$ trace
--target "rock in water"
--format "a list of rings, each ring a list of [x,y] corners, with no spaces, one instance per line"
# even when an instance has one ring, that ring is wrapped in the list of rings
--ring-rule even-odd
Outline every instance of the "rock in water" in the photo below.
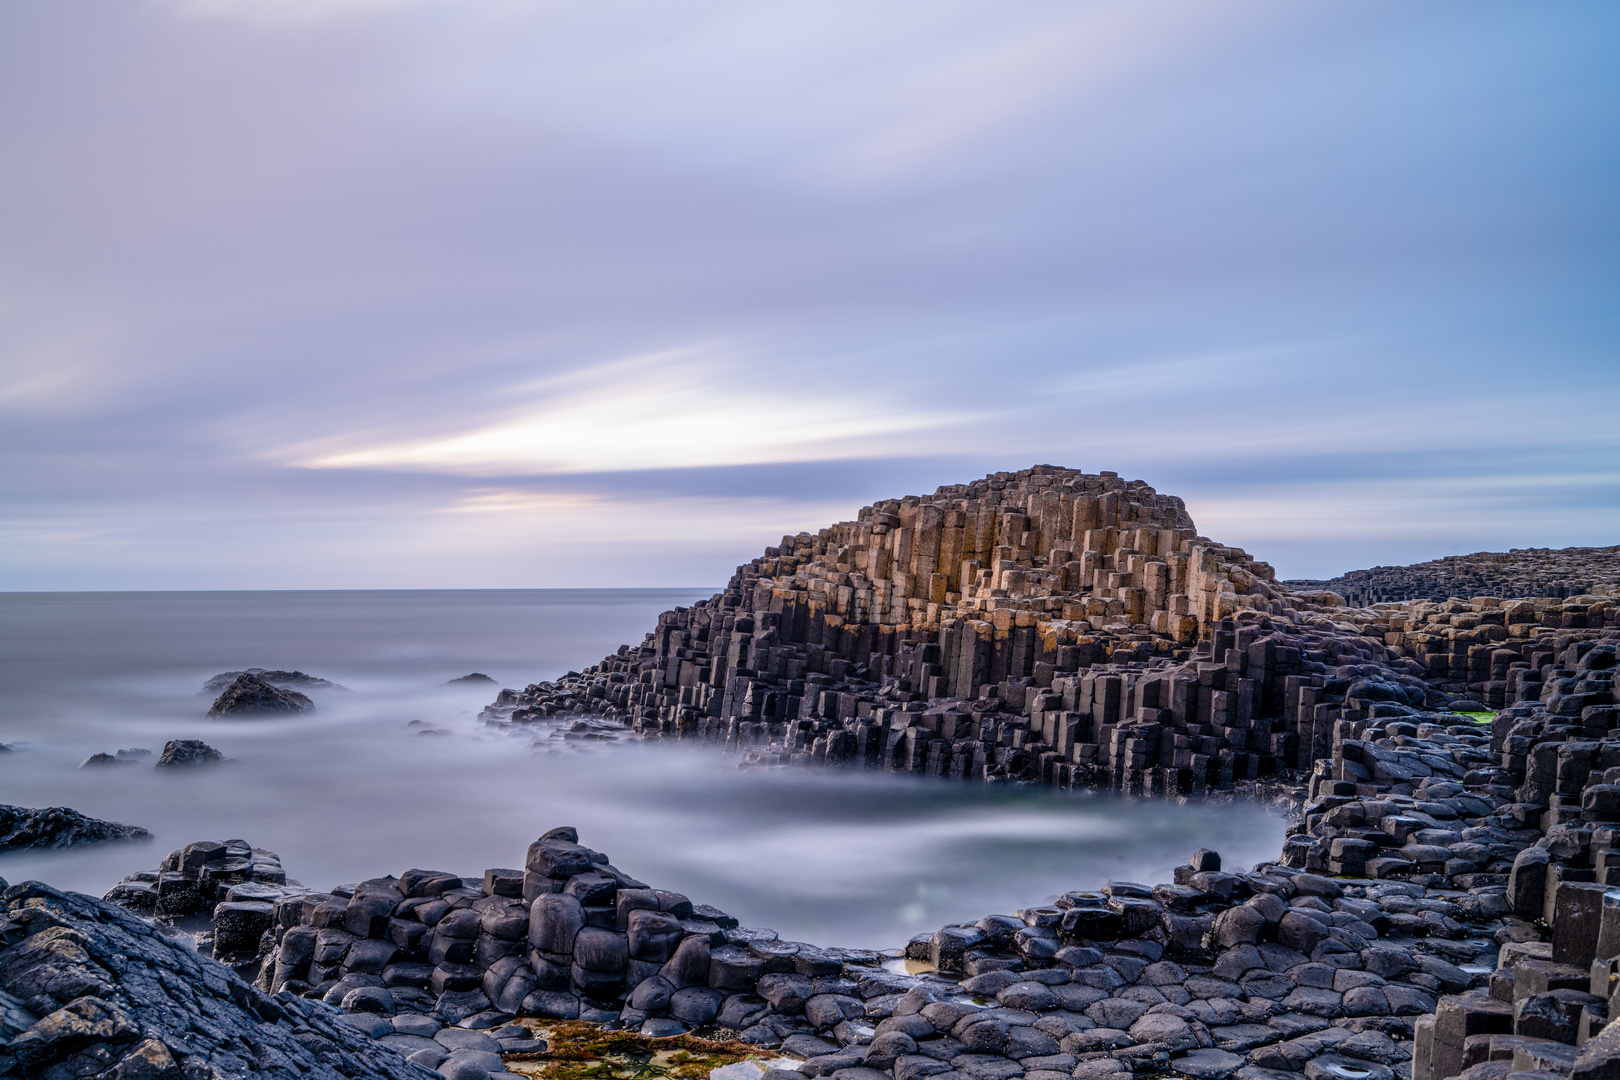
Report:
[[[439,1079],[354,1027],[329,1005],[285,996],[274,999],[242,981],[229,968],[202,957],[113,904],[28,881],[6,891],[0,921],[0,1031],[6,1044],[0,1066],[7,1075],[212,1080],[229,1076],[348,1078],[352,1080]]]
[[[484,674],[475,672],[449,681],[444,685],[451,686],[465,684],[495,684],[496,680]]]
[[[143,828],[90,818],[70,808],[58,807],[39,809],[0,805],[0,851],[45,848],[52,849],[123,840],[150,839],[150,834]]]
[[[251,673],[242,673],[231,682],[215,701],[206,715],[210,718],[272,714],[295,714],[313,712],[313,702],[305,695],[296,691],[283,689]]]
[[[347,690],[342,685],[298,671],[272,670],[255,667],[244,670],[221,673],[209,679],[205,684],[202,692],[217,695],[243,675],[253,675],[279,688],[290,689]]]
[[[225,760],[221,752],[199,740],[172,740],[166,743],[162,754],[154,767],[158,768],[212,764]]]

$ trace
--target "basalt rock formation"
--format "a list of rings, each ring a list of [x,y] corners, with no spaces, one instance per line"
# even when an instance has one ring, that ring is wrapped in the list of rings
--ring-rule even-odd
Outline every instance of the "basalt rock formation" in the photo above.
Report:
[[[204,685],[202,693],[218,695],[243,675],[251,675],[282,689],[346,690],[342,685],[298,671],[269,670],[255,667],[244,670],[221,673],[209,679]]]
[[[607,718],[645,737],[693,739],[722,744],[752,761],[853,764],[968,779],[1186,794],[1310,767],[1329,753],[1338,721],[1418,715],[1456,700],[1482,708],[1540,696],[1541,670],[1566,637],[1591,637],[1616,624],[1615,597],[1398,604],[1351,610],[1332,592],[1285,590],[1265,563],[1199,535],[1181,501],[1137,481],[1043,466],[865,507],[855,520],[783,540],[737,571],[722,595],[660,616],[656,631],[585,671],[502,694],[482,715],[496,725],[534,724],[560,715]]]
[[[403,1080],[415,1076],[440,1080],[346,1023],[337,1009],[287,995],[274,999],[114,904],[28,882],[4,890],[0,912],[0,1075],[53,1080],[81,1077],[111,1080],[217,1080],[235,1077]]]
[[[181,768],[217,764],[226,760],[220,751],[199,740],[172,740],[167,742],[154,768]]]
[[[39,809],[5,805],[0,805],[0,851],[35,849],[55,849],[119,841],[150,839],[150,832],[140,827],[95,819],[67,807],[54,807]]]
[[[1535,597],[1566,598],[1585,594],[1620,595],[1620,546],[1596,548],[1527,549],[1459,555],[1407,566],[1382,566],[1350,572],[1329,580],[1287,580],[1280,585],[1294,591],[1330,591],[1344,598],[1349,605],[1360,607],[1383,602],[1413,600],[1444,601],[1453,598],[1492,597],[1503,599]]]
[[[196,904],[214,903],[215,949],[259,939],[258,988],[339,1005],[357,1028],[451,1080],[469,1075],[466,1054],[530,1055],[545,1048],[517,1019],[582,1019],[658,1037],[715,1026],[776,1054],[777,1069],[838,1080],[1124,1080],[1135,1073],[1219,1080],[1505,1080],[1510,1071],[1536,1073],[1525,1080],[1599,1080],[1620,1072],[1620,1023],[1609,1026],[1620,977],[1620,730],[1615,711],[1618,632],[1569,642],[1548,663],[1550,693],[1507,709],[1488,725],[1444,712],[1336,721],[1330,753],[1313,765],[1304,806],[1278,859],[1244,871],[1200,850],[1164,884],[1116,882],[1020,910],[943,927],[884,953],[797,943],[631,877],[564,827],[536,839],[520,869],[488,869],[479,880],[419,868],[322,892],[248,875],[274,859],[245,845],[193,844],[166,859]]]
[[[470,674],[449,680],[445,685],[450,686],[474,684],[495,684],[496,680],[482,673],[475,672]]]
[[[206,715],[212,719],[234,717],[251,717],[280,714],[300,714],[314,711],[313,702],[305,695],[294,690],[283,689],[251,673],[242,673],[229,683],[216,699]]]

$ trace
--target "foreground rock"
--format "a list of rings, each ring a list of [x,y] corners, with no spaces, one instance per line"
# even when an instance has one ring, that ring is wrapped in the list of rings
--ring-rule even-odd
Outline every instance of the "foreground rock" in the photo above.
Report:
[[[207,718],[250,717],[283,714],[302,714],[314,711],[314,704],[307,696],[294,690],[282,689],[253,674],[243,673],[235,678],[213,703],[207,714]]]
[[[191,845],[164,863],[212,879],[217,948],[227,934],[260,944],[257,986],[338,1004],[375,1038],[450,1077],[464,1075],[454,1053],[529,1053],[536,1047],[516,1018],[581,1019],[658,1037],[715,1026],[782,1055],[805,1077],[977,1080],[1091,1080],[1166,1072],[1202,1080],[1441,1080],[1451,1077],[1594,1080],[1620,1075],[1620,1024],[1608,1026],[1620,973],[1620,720],[1615,679],[1620,632],[1591,640],[1567,634],[1542,669],[1545,696],[1513,705],[1486,727],[1452,714],[1335,719],[1329,754],[1312,766],[1307,802],[1278,859],[1247,871],[1224,868],[1216,852],[1199,851],[1165,884],[1114,882],[1043,905],[944,927],[885,954],[796,943],[635,879],[560,827],[531,844],[522,869],[488,869],[479,880],[419,868],[318,893],[283,882],[253,901],[204,868],[234,854],[226,845]],[[262,855],[238,843],[235,873]]]
[[[416,1075],[435,1077],[354,1028],[331,1007],[285,995],[274,999],[240,980],[232,971],[161,935],[154,927],[106,902],[29,882],[5,890],[0,932],[0,1075],[55,1078],[102,1077],[114,1080],[204,1080],[256,1076],[289,1080],[298,1077],[398,1080]]]
[[[251,675],[278,688],[304,690],[346,690],[342,685],[298,671],[272,670],[254,667],[241,671],[226,672],[214,676],[205,683],[202,693],[218,695],[243,675]]]
[[[54,849],[121,841],[150,839],[150,833],[144,828],[90,818],[72,809],[60,807],[38,809],[0,805],[0,851],[35,849]]]

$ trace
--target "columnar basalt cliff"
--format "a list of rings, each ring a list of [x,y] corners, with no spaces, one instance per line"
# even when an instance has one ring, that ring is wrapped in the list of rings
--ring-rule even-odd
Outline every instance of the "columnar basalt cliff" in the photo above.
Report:
[[[522,725],[562,714],[606,717],[644,736],[718,742],[758,762],[850,763],[951,777],[1188,793],[1309,767],[1328,754],[1336,721],[1410,714],[1458,700],[1494,705],[1539,693],[1536,653],[1550,648],[1552,630],[1595,633],[1615,624],[1615,598],[1391,604],[1357,611],[1329,592],[1289,592],[1276,584],[1270,566],[1199,535],[1181,501],[1137,481],[1042,466],[866,507],[854,521],[790,538],[738,570],[724,592],[691,608],[664,613],[655,632],[582,673],[502,694],[484,714],[491,723]]]

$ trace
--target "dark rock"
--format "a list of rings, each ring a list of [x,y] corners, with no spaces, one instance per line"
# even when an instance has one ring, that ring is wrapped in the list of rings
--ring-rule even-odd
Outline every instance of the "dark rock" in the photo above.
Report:
[[[172,740],[166,743],[159,759],[153,767],[157,768],[180,767],[214,764],[225,761],[222,753],[199,740]]]
[[[54,807],[39,809],[0,805],[0,851],[32,849],[54,849],[117,841],[151,839],[150,833],[143,828],[90,818],[70,808]]]
[[[281,689],[294,689],[345,690],[346,688],[333,682],[297,671],[269,670],[255,667],[243,670],[221,673],[207,680],[201,693],[218,695],[244,675],[252,676]]]
[[[449,680],[445,685],[450,686],[470,684],[496,684],[496,680],[481,673],[474,672],[467,675]]]
[[[157,933],[151,926],[113,904],[29,882],[5,890],[0,925],[0,989],[12,999],[28,1001],[37,1019],[11,1039],[10,1050],[24,1075],[79,1076],[95,1074],[115,1080],[173,1080],[257,1074],[275,1062],[279,1073],[335,1080],[380,1080],[431,1076],[340,1019],[340,1014],[325,1005],[284,995],[273,998],[246,984],[230,970]],[[29,1016],[18,1008],[3,1008],[0,1019],[9,1027]]]
[[[266,715],[293,715],[314,712],[314,704],[307,696],[294,690],[281,688],[251,673],[243,673],[230,682],[215,700],[206,714],[208,718],[242,717]]]

